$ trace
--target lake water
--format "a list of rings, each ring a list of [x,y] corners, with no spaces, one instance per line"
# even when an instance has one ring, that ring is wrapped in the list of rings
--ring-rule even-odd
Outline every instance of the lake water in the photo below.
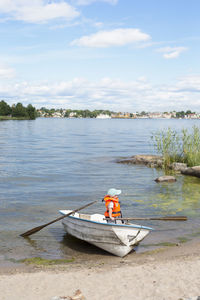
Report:
[[[179,130],[183,128],[190,128],[194,125],[200,126],[199,120],[161,120],[139,119],[132,120],[110,119],[55,119],[39,118],[34,121],[0,121],[0,252],[0,262],[30,257],[39,256],[46,258],[85,258],[86,253],[91,258],[93,254],[107,255],[102,251],[85,243],[81,242],[66,235],[60,222],[53,224],[27,239],[21,238],[19,234],[39,225],[45,224],[59,216],[58,209],[73,209],[97,199],[98,203],[85,210],[90,213],[104,213],[104,204],[100,201],[109,188],[113,187],[123,190],[120,199],[124,217],[134,217],[163,216],[172,214],[187,215],[189,219],[187,222],[173,222],[145,221],[136,223],[152,227],[155,229],[140,245],[136,251],[145,251],[163,242],[178,242],[196,237],[200,234],[200,218],[200,178],[177,175],[177,183],[158,184],[153,180],[164,172],[142,166],[119,164],[115,162],[117,158],[129,156],[136,154],[154,154],[150,136],[158,129],[170,127]]]

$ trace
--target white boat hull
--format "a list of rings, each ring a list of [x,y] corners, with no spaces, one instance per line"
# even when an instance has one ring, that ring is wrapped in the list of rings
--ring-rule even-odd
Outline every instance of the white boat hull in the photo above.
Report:
[[[152,228],[142,226],[133,224],[128,225],[108,223],[104,220],[104,216],[99,214],[91,215],[76,214],[75,215],[71,215],[63,219],[62,223],[66,232],[71,235],[77,238],[85,241],[118,256],[123,257],[129,253],[134,247],[137,244],[149,233]],[[66,214],[70,211],[59,211],[63,214]]]

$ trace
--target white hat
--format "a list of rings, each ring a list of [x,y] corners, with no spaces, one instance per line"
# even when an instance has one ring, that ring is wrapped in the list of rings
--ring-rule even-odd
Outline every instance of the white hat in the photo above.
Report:
[[[107,194],[112,197],[118,195],[122,194],[121,193],[121,190],[117,190],[113,188],[112,188],[108,190]]]

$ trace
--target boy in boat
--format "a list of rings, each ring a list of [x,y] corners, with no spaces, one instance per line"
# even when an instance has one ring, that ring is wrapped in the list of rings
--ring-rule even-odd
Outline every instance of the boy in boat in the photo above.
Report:
[[[118,195],[122,194],[121,193],[121,190],[117,190],[113,188],[109,189],[106,196],[104,197],[102,201],[105,201],[106,210],[104,214],[107,220],[107,222],[112,223],[112,222],[116,223],[116,219],[120,217],[122,217]],[[118,222],[122,223],[121,220],[118,220]]]

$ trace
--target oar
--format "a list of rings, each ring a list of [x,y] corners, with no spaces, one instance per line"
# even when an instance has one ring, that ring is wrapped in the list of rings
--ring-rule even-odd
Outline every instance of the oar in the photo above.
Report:
[[[90,203],[80,207],[74,210],[69,213],[58,218],[50,222],[40,226],[34,228],[20,235],[20,236],[25,237],[29,236],[39,231],[45,227],[58,221],[70,215],[87,207],[99,201],[97,200],[95,201],[94,201]]]
[[[143,217],[127,218],[116,218],[116,220],[154,220],[169,221],[187,221],[187,217],[185,216],[167,216],[163,217]]]

